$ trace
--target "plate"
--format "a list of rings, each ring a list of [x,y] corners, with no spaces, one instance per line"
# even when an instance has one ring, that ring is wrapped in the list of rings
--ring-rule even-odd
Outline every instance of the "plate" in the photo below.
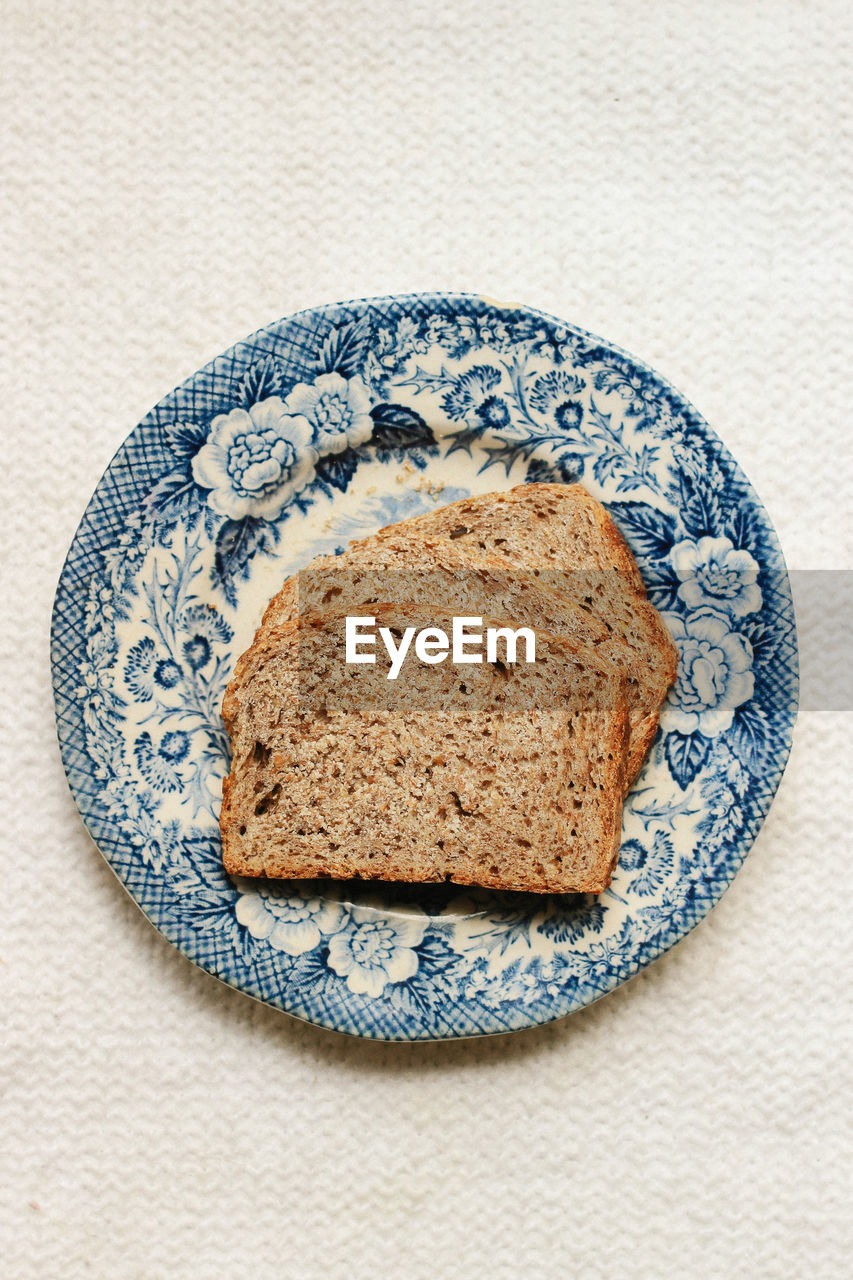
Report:
[[[664,379],[622,351],[549,315],[472,296],[428,294],[364,300],[314,309],[270,325],[216,359],[158,404],[121,446],[90,501],[63,567],[53,613],[52,662],[59,742],[67,776],[82,817],[103,855],[151,922],[193,962],[250,995],[322,1026],[379,1040],[435,1039],[510,1031],[564,1016],[613,990],[677,942],[708,912],[734,877],[765,817],[788,757],[797,703],[797,638],[787,572],[770,520],[738,466],[696,411]],[[680,678],[664,709],[658,738],[625,806],[622,853],[611,888],[599,897],[544,897],[432,886],[260,882],[228,877],[221,868],[217,818],[228,747],[219,711],[230,669],[250,642],[264,605],[286,576],[307,562],[381,526],[467,495],[535,481],[578,481],[606,504],[637,557],[654,603],[664,612],[680,651]]]

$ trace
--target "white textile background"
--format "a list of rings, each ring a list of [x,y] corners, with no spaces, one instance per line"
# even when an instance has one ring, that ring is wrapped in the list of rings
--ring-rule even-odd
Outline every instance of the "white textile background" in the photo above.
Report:
[[[426,1046],[369,1045],[300,1025],[219,985],[171,950],[122,892],[77,820],[55,747],[47,652],[50,605],[62,560],[84,506],[113,451],[152,404],[206,361],[257,327],[308,304],[433,287],[524,301],[580,323],[651,362],[694,401],[747,470],[775,522],[792,569],[852,567],[851,458],[851,15],[844,0],[582,3],[578,0],[368,0],[350,5],[312,1],[0,0],[0,279],[2,287],[2,768],[0,1271],[10,1277],[507,1278],[845,1277],[850,1274],[850,927],[844,897],[851,857],[849,716],[812,710],[800,716],[790,768],[747,864],[721,905],[684,943],[627,987],[568,1021],[507,1038]]]

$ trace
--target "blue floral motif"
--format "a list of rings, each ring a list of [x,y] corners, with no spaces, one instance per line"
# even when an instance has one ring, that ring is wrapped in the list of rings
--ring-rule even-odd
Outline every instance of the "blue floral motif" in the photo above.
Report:
[[[125,681],[131,694],[141,700],[149,700],[154,696],[155,690],[154,668],[156,651],[154,643],[150,636],[146,636],[129,651],[125,666]]]
[[[295,1014],[344,1030],[394,1040],[509,1030],[567,1013],[610,990],[679,939],[714,904],[744,857],[773,795],[788,748],[796,702],[796,642],[789,588],[771,524],[737,467],[694,410],[649,370],[580,331],[530,311],[464,298],[418,297],[321,309],[257,334],[172,395],[136,430],[115,460],[75,539],[56,597],[53,656],[58,724],[63,757],[84,818],[122,880],[155,922],[186,954],[227,981]],[[664,609],[681,654],[680,672],[644,773],[625,803],[622,853],[611,889],[598,897],[536,898],[435,886],[349,887],[230,879],[222,868],[217,816],[229,749],[220,714],[225,683],[273,586],[314,556],[403,517],[489,487],[480,474],[495,466],[506,483],[580,480],[606,503],[638,559],[652,600]]]
[[[731,727],[735,709],[753,697],[752,648],[743,636],[731,630],[728,620],[711,612],[695,612],[685,618],[672,614],[664,614],[664,620],[679,650],[679,674],[675,685],[668,695],[666,712],[668,727],[687,734],[698,732],[707,737],[716,736]]]
[[[237,921],[254,937],[266,942],[272,947],[294,957],[318,948],[322,940],[341,928],[345,920],[344,910],[327,889],[323,894],[313,894],[297,882],[279,881],[254,883],[241,879],[238,883],[240,892],[235,909]]]
[[[212,420],[208,440],[192,459],[192,470],[196,483],[209,491],[208,501],[213,510],[235,521],[247,516],[274,519],[283,509],[313,478],[317,452],[312,446],[314,431],[305,416],[290,412],[280,397],[273,396],[246,409],[236,408]]]
[[[709,853],[716,854],[726,849],[739,836],[744,824],[743,803],[751,788],[750,776],[730,750],[724,750],[719,757],[717,770],[702,782],[701,795],[705,808],[697,830],[704,837]]]
[[[478,349],[505,351],[511,350],[514,339],[512,326],[499,316],[485,314],[478,316],[463,311],[455,314],[433,315],[427,319],[426,336],[428,344],[443,349],[452,359],[459,360]],[[419,348],[413,341],[410,346],[415,353]]]
[[[165,690],[174,689],[179,683],[181,679],[181,668],[172,658],[164,658],[156,662],[153,674],[155,684]]]
[[[211,644],[229,644],[233,638],[233,629],[216,609],[211,605],[192,604],[185,608],[178,620],[178,626],[192,638],[204,638]]]
[[[564,364],[569,364],[576,370],[583,370],[600,350],[595,341],[588,335],[559,323],[541,324],[532,323],[526,326],[522,325],[522,329],[526,328],[525,338],[529,340],[531,353],[544,356],[558,368]]]
[[[185,759],[188,754],[191,740],[187,732],[180,730],[173,730],[164,734],[161,740],[159,751],[161,758],[172,764],[176,764]]]
[[[760,588],[757,583],[759,565],[747,550],[736,550],[728,537],[704,537],[696,541],[685,540],[678,543],[672,548],[671,557],[679,582],[678,597],[690,610],[712,609],[735,619],[741,618],[760,609],[762,601]]]
[[[450,380],[450,387],[441,400],[443,410],[451,420],[462,420],[473,411],[479,410],[484,403],[493,398],[492,394],[495,388],[500,384],[502,376],[500,369],[490,365],[477,365]]]
[[[554,411],[554,416],[557,424],[567,432],[579,429],[583,420],[583,405],[578,401],[567,400],[556,407]]]
[[[584,386],[581,379],[564,368],[558,368],[535,380],[527,398],[530,405],[539,412],[545,414],[551,413],[557,416],[569,404],[575,405]],[[578,426],[582,416],[582,410],[581,415],[571,425]]]
[[[501,396],[493,395],[488,397],[478,406],[477,415],[484,428],[495,431],[499,431],[510,423],[510,412],[506,401]]]
[[[600,933],[604,927],[605,917],[604,907],[591,895],[584,895],[578,897],[570,906],[559,908],[548,914],[539,925],[540,933],[555,942],[574,942],[591,933]]]
[[[146,730],[138,738],[134,746],[134,759],[141,775],[149,785],[162,792],[176,792],[184,786],[185,780],[177,766],[186,756],[189,744],[188,735],[184,733],[165,733],[158,748],[154,747],[150,733]]]
[[[657,404],[661,395],[661,385],[655,377],[626,358],[617,356],[609,358],[604,366],[595,374],[594,384],[598,390],[615,391],[626,403],[626,413],[632,416],[639,416]]]
[[[658,831],[655,836],[652,848],[637,839],[624,840],[620,853],[620,863],[627,871],[632,872],[631,885],[633,891],[643,897],[650,896],[660,889],[668,880],[674,866],[674,852],[672,842],[664,832]]]
[[[209,606],[192,605],[186,609],[179,620],[180,629],[185,632],[187,636],[182,645],[182,653],[185,661],[193,672],[198,673],[209,663],[214,653],[214,646],[228,644],[233,637],[233,630],[217,611]]]
[[[414,976],[418,967],[417,946],[423,941],[428,924],[428,916],[417,907],[400,908],[389,914],[381,901],[367,899],[361,905],[350,908],[351,927],[330,938],[328,962],[331,969],[346,979],[346,986],[354,993],[379,997],[388,984],[404,981]]]
[[[336,372],[319,375],[312,383],[299,383],[290,392],[283,403],[288,414],[306,419],[311,426],[313,447],[320,456],[330,453],[339,453],[348,448],[356,448],[370,440],[373,428],[370,412],[371,402],[364,384],[356,376],[346,379]]]
[[[184,642],[183,649],[184,658],[191,669],[195,672],[200,671],[210,660],[212,651],[209,640],[204,635],[196,635]]]

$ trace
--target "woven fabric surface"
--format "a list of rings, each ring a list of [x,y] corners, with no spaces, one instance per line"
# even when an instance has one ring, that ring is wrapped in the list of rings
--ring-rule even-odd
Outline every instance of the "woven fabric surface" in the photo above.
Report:
[[[14,1277],[489,1277],[668,1278],[846,1276],[849,1270],[851,928],[842,893],[849,860],[850,705],[817,679],[844,641],[834,596],[845,580],[806,571],[853,569],[849,430],[851,321],[851,19],[841,2],[607,3],[311,3],[209,0],[184,5],[0,0],[0,290],[6,304],[0,358],[4,412],[3,507],[2,889],[0,920],[0,1269]],[[508,1037],[432,1045],[370,1045],[299,1024],[198,972],[154,932],[115,880],[79,823],[58,758],[49,681],[48,626],[58,571],[83,509],[111,455],[147,409],[198,367],[259,326],[315,302],[425,289],[476,291],[537,306],[604,336],[656,367],[696,404],[755,483],[802,588],[803,705],[788,771],[752,853],[720,905],[682,944],[629,985],[567,1021]]]

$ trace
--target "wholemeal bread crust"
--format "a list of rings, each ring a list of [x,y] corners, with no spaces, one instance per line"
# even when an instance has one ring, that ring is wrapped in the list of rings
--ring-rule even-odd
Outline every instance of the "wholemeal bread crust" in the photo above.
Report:
[[[476,512],[486,502],[497,505],[527,504],[541,498],[558,500],[580,512],[591,527],[588,532],[585,562],[571,568],[613,570],[621,574],[626,584],[640,596],[646,597],[646,586],[635,560],[623,536],[604,507],[580,484],[560,484],[541,482],[516,486],[511,489],[463,499],[428,512],[385,527],[379,531],[384,535],[406,530],[435,531],[436,516],[453,518],[466,512]]]

